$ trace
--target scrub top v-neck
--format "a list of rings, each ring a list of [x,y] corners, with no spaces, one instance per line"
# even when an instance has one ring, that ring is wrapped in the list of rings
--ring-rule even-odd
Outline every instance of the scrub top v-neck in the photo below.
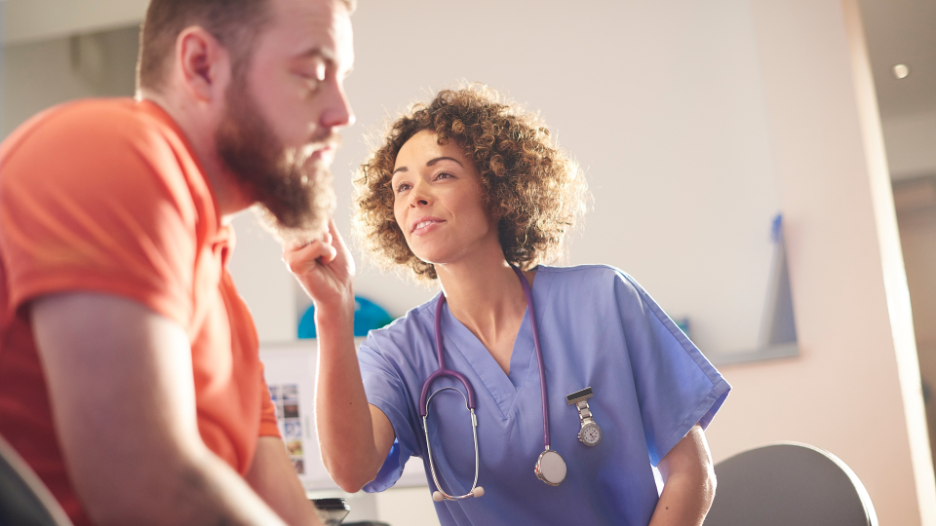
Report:
[[[525,387],[531,373],[538,389],[538,375],[528,307],[525,312],[515,340],[510,359],[509,373],[505,373],[490,352],[478,352],[485,347],[480,341],[465,325],[452,315],[447,304],[443,307],[442,331],[447,353],[457,352],[468,363],[483,385],[475,387],[486,389],[496,402],[498,407],[505,417],[513,406],[520,388]]]
[[[464,374],[475,388],[480,462],[479,484],[487,490],[483,497],[435,504],[442,525],[541,524],[647,524],[658,498],[652,468],[697,421],[706,428],[731,388],[698,350],[633,279],[615,268],[597,265],[565,268],[539,266],[532,291],[546,370],[552,446],[568,463],[568,478],[558,487],[548,486],[536,478],[533,467],[543,447],[542,401],[528,308],[519,329],[511,357],[508,376],[476,337],[444,307],[441,324],[447,367]],[[383,491],[396,483],[409,456],[419,456],[428,471],[425,439],[417,406],[422,384],[438,367],[434,344],[434,309],[438,296],[383,329],[372,332],[358,354],[368,400],[387,415],[397,438],[376,479],[365,486],[365,491]],[[447,390],[432,400],[429,435],[440,483],[448,494],[463,494],[470,488],[474,472],[474,449],[470,421],[463,397]],[[588,386],[596,393],[589,403],[604,436],[595,448],[578,442],[579,413],[565,402],[565,395]],[[434,382],[433,391],[448,386],[464,391],[459,382],[446,378]],[[427,472],[430,491],[436,489]]]

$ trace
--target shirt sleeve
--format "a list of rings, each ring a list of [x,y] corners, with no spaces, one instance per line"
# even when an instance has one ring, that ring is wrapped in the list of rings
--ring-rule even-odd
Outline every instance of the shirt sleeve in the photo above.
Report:
[[[0,180],[0,249],[8,278],[10,307],[16,309],[37,296],[64,291],[91,291],[120,295],[139,302],[187,327],[191,319],[196,239],[196,210],[175,153],[158,129],[151,130],[130,116],[89,114],[81,109],[64,109],[16,142],[12,150],[4,153],[3,176]]]
[[[420,454],[419,435],[418,431],[419,420],[414,408],[410,402],[411,398],[405,381],[402,367],[411,367],[400,363],[400,357],[389,352],[395,347],[389,337],[376,338],[371,334],[358,353],[365,390],[369,403],[380,409],[388,418],[395,432],[394,443],[375,479],[364,486],[363,490],[370,493],[383,491],[394,485],[402,474],[404,466],[409,458]]]
[[[651,461],[654,466],[681,440],[697,422],[705,430],[728,395],[730,386],[698,349],[639,284],[626,274],[618,273],[615,289],[639,401],[642,420]]]

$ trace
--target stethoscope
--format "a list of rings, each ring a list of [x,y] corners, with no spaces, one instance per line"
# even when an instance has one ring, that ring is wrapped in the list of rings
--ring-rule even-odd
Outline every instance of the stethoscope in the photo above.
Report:
[[[435,341],[439,368],[428,377],[421,390],[419,410],[423,422],[431,473],[437,489],[432,496],[433,500],[440,502],[444,500],[460,500],[472,497],[481,497],[484,493],[484,489],[478,485],[479,459],[477,433],[477,421],[474,392],[467,378],[461,373],[446,368],[441,337],[441,313],[446,300],[443,292],[437,303],[435,311]],[[474,442],[475,458],[475,472],[474,479],[470,492],[460,496],[453,496],[442,491],[434,466],[427,424],[429,404],[434,396],[445,390],[453,390],[462,395],[470,412]],[[520,279],[526,297],[530,318],[540,378],[544,428],[544,451],[539,455],[534,470],[539,479],[552,486],[558,486],[564,479],[567,472],[566,463],[559,453],[550,448],[549,418],[544,364],[531,289],[525,275],[517,267],[511,267]],[[431,382],[442,377],[451,377],[457,379],[464,385],[467,396],[456,388],[446,387],[436,391],[427,397]]]

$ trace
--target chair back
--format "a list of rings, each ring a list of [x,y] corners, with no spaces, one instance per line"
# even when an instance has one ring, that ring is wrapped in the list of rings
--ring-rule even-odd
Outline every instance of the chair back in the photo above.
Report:
[[[38,477],[7,441],[0,436],[0,526],[73,526],[71,522],[59,504]]]
[[[829,452],[805,444],[791,443],[778,443],[746,451],[724,460],[715,465],[717,484],[716,496],[704,526],[878,526],[877,517],[870,498],[862,483],[847,465]]]

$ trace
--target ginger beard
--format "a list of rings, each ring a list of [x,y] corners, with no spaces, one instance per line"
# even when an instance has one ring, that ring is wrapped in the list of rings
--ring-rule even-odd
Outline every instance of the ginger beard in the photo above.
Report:
[[[285,244],[299,246],[307,244],[325,231],[328,219],[334,211],[336,200],[332,183],[332,176],[327,163],[310,156],[325,143],[339,144],[340,136],[331,130],[318,136],[311,137],[308,143],[298,147],[287,147],[275,134],[253,98],[247,91],[246,82],[232,82],[227,90],[225,114],[215,134],[218,153],[228,169],[246,189],[250,197],[256,201],[256,209],[263,225]]]

